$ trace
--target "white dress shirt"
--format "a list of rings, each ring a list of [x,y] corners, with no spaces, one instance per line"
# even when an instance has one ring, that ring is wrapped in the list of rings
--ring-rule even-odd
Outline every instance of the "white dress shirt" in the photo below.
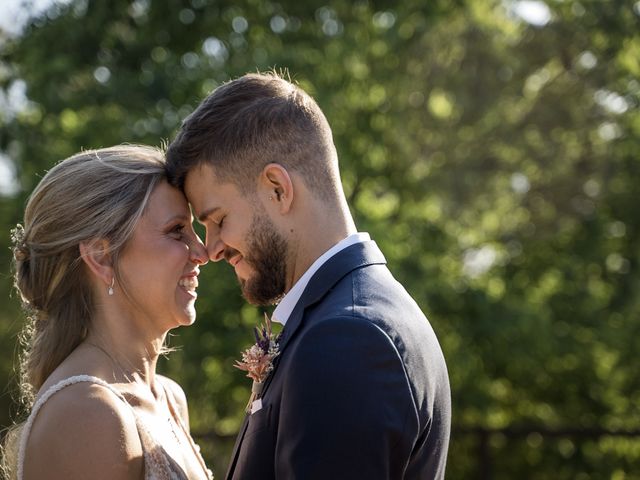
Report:
[[[271,320],[285,325],[292,312],[309,282],[312,277],[322,265],[339,252],[352,245],[370,240],[370,237],[368,233],[363,232],[350,235],[336,244],[319,257],[299,279],[285,296],[281,300],[274,311]]]

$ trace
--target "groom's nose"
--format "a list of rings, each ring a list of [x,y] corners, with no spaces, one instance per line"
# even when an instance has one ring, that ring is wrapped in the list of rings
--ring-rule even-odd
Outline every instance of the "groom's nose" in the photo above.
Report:
[[[207,254],[210,260],[214,262],[217,262],[224,259],[224,253],[226,246],[219,236],[211,237],[207,235],[205,248],[206,247]]]

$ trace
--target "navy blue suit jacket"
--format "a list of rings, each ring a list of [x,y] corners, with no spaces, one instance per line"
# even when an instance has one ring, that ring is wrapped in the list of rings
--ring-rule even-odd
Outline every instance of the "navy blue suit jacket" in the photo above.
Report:
[[[247,416],[241,429],[231,458],[227,479],[266,480],[443,479],[449,440],[451,408],[449,384],[445,362],[437,339],[429,323],[415,302],[387,269],[384,257],[373,240],[350,246],[329,259],[313,276],[284,328],[280,343],[281,352],[263,389],[263,409]]]

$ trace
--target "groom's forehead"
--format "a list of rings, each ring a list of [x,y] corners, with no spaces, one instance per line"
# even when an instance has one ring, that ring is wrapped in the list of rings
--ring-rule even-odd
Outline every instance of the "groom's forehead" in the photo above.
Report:
[[[184,186],[184,192],[198,219],[206,212],[225,207],[230,207],[244,198],[237,186],[231,182],[222,182],[209,169],[195,169],[189,172],[186,178]]]
[[[219,190],[220,181],[213,168],[205,164],[200,164],[189,170],[185,177],[184,187],[184,191],[190,203],[194,203],[198,197],[208,192],[211,193],[215,190]]]
[[[200,180],[206,180],[207,182],[220,183],[219,176],[218,176],[215,168],[206,161],[203,161],[190,168],[185,177],[185,186],[189,181]]]

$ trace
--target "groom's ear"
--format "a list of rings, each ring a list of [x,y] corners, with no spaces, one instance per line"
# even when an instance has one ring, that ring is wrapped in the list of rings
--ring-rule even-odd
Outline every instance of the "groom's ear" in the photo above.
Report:
[[[91,240],[80,242],[79,247],[80,255],[82,260],[94,276],[108,286],[114,277],[114,271],[112,263],[112,259],[110,253],[109,242],[104,239],[91,239]]]
[[[270,163],[264,167],[259,179],[258,191],[259,195],[263,195],[267,205],[272,204],[277,207],[280,213],[284,214],[289,212],[293,203],[294,189],[292,178],[286,168],[279,164],[275,163]]]

